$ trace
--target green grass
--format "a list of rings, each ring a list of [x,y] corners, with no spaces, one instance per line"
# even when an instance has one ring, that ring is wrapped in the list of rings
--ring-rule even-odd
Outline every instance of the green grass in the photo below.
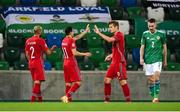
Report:
[[[154,104],[149,102],[128,103],[118,102],[113,102],[106,104],[102,102],[74,102],[66,104],[65,104],[61,102],[49,102],[39,103],[21,102],[0,102],[0,111],[180,111],[180,102],[168,102],[158,103]]]

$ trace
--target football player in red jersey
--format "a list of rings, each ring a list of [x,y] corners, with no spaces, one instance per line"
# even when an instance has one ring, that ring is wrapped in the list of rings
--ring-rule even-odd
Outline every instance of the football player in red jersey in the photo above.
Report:
[[[32,93],[31,102],[32,102],[36,101],[36,97],[40,103],[41,101],[42,103],[41,86],[41,82],[44,81],[45,81],[44,69],[43,64],[43,54],[44,52],[49,55],[53,52],[52,51],[56,48],[55,44],[50,50],[47,46],[44,39],[40,38],[40,36],[42,32],[42,27],[40,26],[35,26],[34,29],[34,36],[33,36],[26,41],[25,46],[25,53],[27,58],[29,62],[29,69],[31,73],[34,84],[32,89]]]
[[[126,65],[126,61],[124,55],[124,51],[125,51],[124,47],[125,47],[124,37],[123,33],[119,31],[119,26],[118,22],[114,21],[110,21],[109,24],[110,32],[114,34],[112,37],[107,36],[101,33],[95,24],[94,28],[96,29],[94,29],[95,33],[97,33],[101,38],[110,43],[112,43],[112,54],[108,55],[105,59],[105,61],[110,61],[112,58],[112,61],[109,68],[108,69],[106,75],[104,79],[104,86],[105,102],[109,102],[110,101],[111,89],[111,82],[113,78],[118,78],[120,85],[122,88],[126,101],[129,102],[131,101],[130,96],[130,90],[127,82]]]
[[[89,30],[89,25],[87,25],[86,30],[80,34],[74,37],[73,27],[68,27],[65,29],[66,37],[63,39],[62,44],[62,48],[64,55],[64,76],[66,88],[65,93],[66,91],[66,95],[62,97],[61,96],[61,100],[65,103],[67,103],[71,101],[72,99],[71,97],[74,92],[77,91],[81,84],[80,70],[77,63],[75,56],[87,56],[87,57],[91,56],[91,53],[88,52],[82,53],[76,50],[76,46],[75,41],[78,40],[84,36]]]

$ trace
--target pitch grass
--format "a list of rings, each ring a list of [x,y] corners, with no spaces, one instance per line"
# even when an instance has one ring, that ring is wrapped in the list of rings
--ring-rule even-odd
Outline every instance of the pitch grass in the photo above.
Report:
[[[180,102],[168,102],[158,103],[154,104],[149,102],[127,103],[123,102],[116,102],[106,103],[108,104],[101,102],[74,102],[66,104],[61,102],[49,102],[39,103],[21,102],[0,102],[0,111],[180,111]]]

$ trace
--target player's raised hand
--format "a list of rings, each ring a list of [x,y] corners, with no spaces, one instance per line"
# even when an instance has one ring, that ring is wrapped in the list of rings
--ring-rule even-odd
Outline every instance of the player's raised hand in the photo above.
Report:
[[[84,56],[90,57],[92,54],[90,52],[86,52],[85,54],[84,52]]]
[[[94,27],[94,32],[98,34],[100,33],[100,32],[97,26],[95,24]]]
[[[86,27],[85,31],[87,32],[91,32],[90,31],[89,23]]]

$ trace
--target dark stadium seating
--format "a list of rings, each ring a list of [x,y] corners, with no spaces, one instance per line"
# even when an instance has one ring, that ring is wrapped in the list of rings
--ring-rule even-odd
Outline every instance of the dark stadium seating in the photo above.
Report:
[[[29,6],[34,5],[37,3],[37,0],[20,0],[20,4],[25,6]]]
[[[11,6],[16,5],[16,0],[0,0],[0,6]]]
[[[61,0],[61,5],[64,6],[76,6],[76,0]]]
[[[127,63],[126,68],[128,71],[137,71],[138,69],[138,65],[133,63]]]
[[[96,34],[91,34],[93,35],[89,35],[87,38],[88,49],[89,48],[101,48],[102,46],[102,39]]]
[[[0,61],[0,70],[9,70],[9,63],[6,61]]]
[[[128,16],[129,18],[133,19],[138,17],[142,17],[143,9],[140,7],[129,7],[127,8]]]
[[[39,4],[45,6],[51,6],[56,5],[56,0],[39,0]]]
[[[94,69],[94,64],[90,61],[86,62],[79,63],[79,66],[81,70],[94,70],[95,68]]]
[[[46,55],[46,59],[54,66],[56,62],[58,62],[62,60],[62,56],[63,54],[61,49],[59,48],[58,48],[54,50],[51,55]]]
[[[7,42],[8,46],[15,47],[22,47],[24,44],[22,35],[12,34],[10,35],[8,35],[7,38]]]
[[[59,49],[61,46],[63,36],[60,34],[47,34],[46,36],[46,40],[48,47],[53,47],[51,46],[56,45]]]
[[[6,25],[4,20],[2,19],[0,19],[0,33],[4,33],[5,29],[5,25]]]
[[[113,7],[118,5],[118,4],[117,0],[101,0],[100,3],[102,6],[106,6]]]
[[[135,0],[121,0],[121,6],[126,7],[135,7],[137,5],[137,1]]]
[[[55,70],[63,70],[63,62],[56,62],[55,65]]]
[[[125,37],[125,41],[126,45],[125,43],[127,49],[137,48],[140,47],[140,43],[141,37],[140,37],[136,35],[126,35]]]
[[[124,11],[123,13],[124,9],[123,8],[116,6],[118,7],[110,7],[110,13],[113,21],[114,20],[119,20],[123,18]]]
[[[15,47],[7,47],[5,48],[4,49],[4,57],[6,61],[9,61],[7,62],[11,65],[15,64],[13,63],[20,60],[20,49]]]
[[[172,8],[170,9],[169,10],[170,17],[172,20],[176,20],[179,21],[180,19],[180,9],[178,8]]]
[[[28,63],[24,61],[18,61],[14,63],[14,70],[28,70]]]
[[[180,64],[175,62],[169,62],[167,66],[167,70],[170,71],[180,71]]]
[[[50,62],[46,61],[44,63],[44,70],[48,71],[52,69],[52,66]]]
[[[99,63],[99,70],[107,70],[109,68],[110,62],[103,62]]]
[[[98,67],[100,62],[103,62],[105,57],[105,50],[102,48],[91,48],[88,50],[92,53],[92,57],[91,55],[90,60],[94,63],[95,67]]]

